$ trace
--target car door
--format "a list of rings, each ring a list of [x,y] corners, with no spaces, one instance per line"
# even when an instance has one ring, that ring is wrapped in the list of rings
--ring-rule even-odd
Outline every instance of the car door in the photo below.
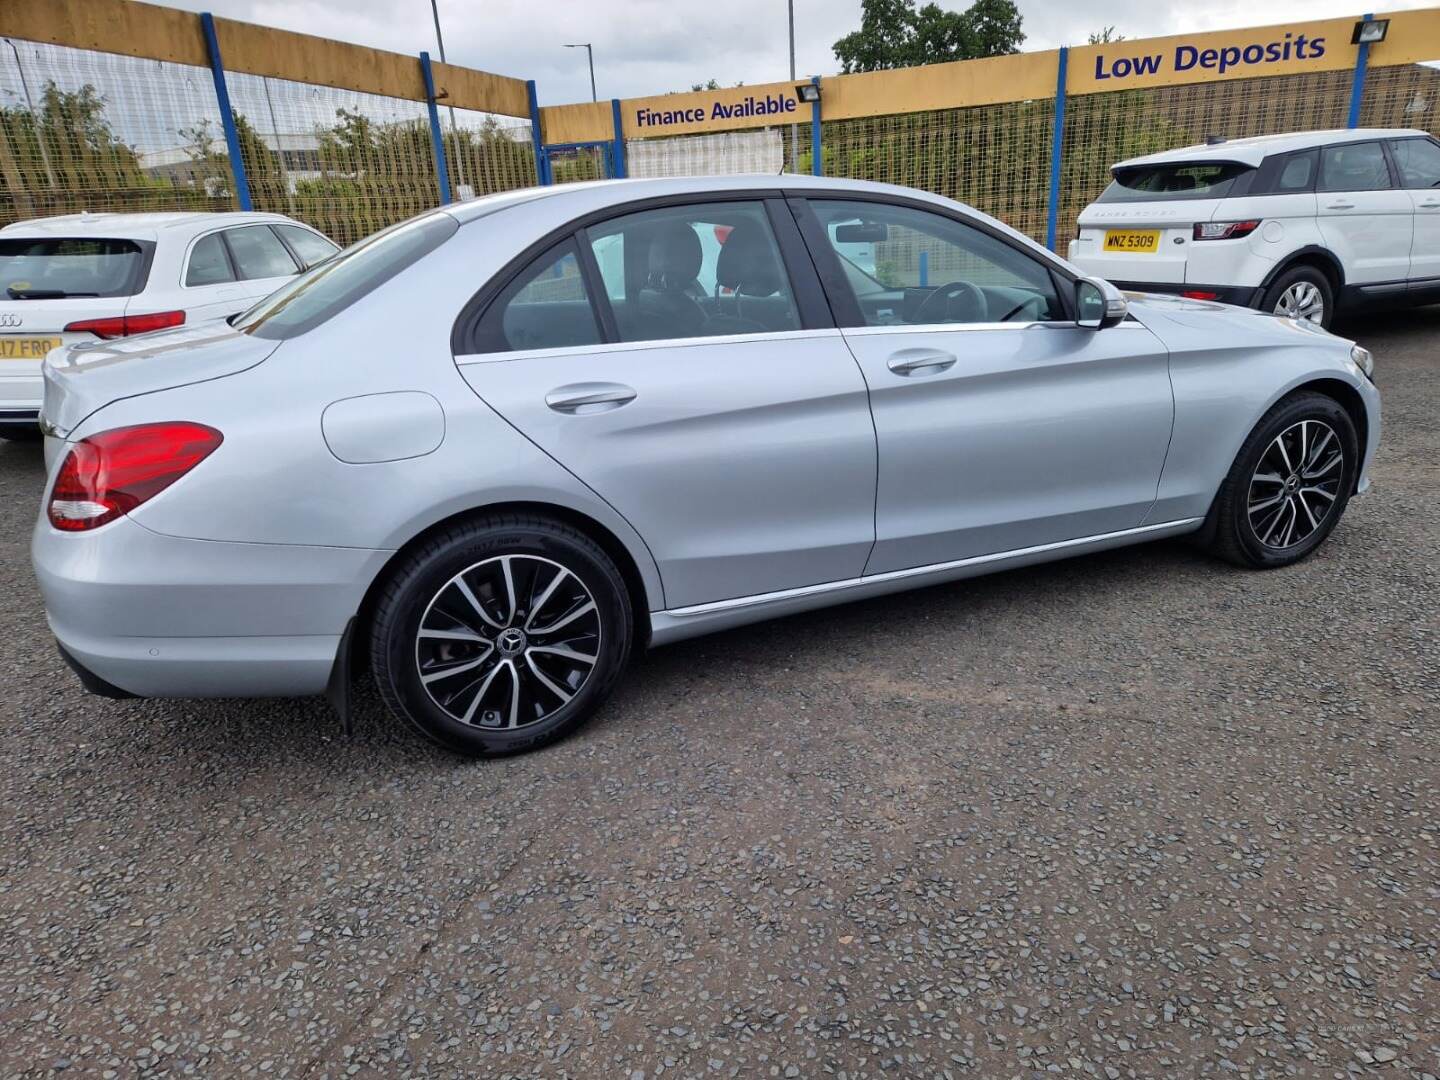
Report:
[[[1403,292],[1410,273],[1410,256],[1414,224],[1414,208],[1409,194],[1395,187],[1381,140],[1335,144],[1321,148],[1320,172],[1317,184],[1318,227],[1327,247],[1339,257],[1344,268],[1346,285],[1362,289],[1367,295],[1378,296],[1390,291]]]
[[[223,234],[234,264],[244,301],[238,310],[273,292],[298,273],[300,268],[294,257],[268,225],[256,224],[227,229]]]
[[[221,231],[217,230],[197,237],[191,243],[186,254],[181,277],[181,295],[187,321],[192,324],[226,317],[248,306],[246,288],[236,280],[236,272]]]
[[[480,397],[619,511],[643,537],[659,565],[667,606],[673,608],[859,577],[874,541],[876,446],[864,379],[832,320],[784,202],[738,197],[658,206],[590,225],[536,257],[504,285],[466,336],[468,352],[457,357],[461,372]]]
[[[865,573],[881,573],[1122,531],[1140,526],[1154,501],[1174,417],[1166,349],[1147,329],[1132,321],[1101,331],[1079,327],[1061,290],[1071,286],[1017,240],[977,222],[913,204],[845,199],[794,202],[838,320],[868,382],[879,450],[875,548]],[[845,253],[861,242],[871,247],[864,261]]]
[[[1409,287],[1407,291],[1412,300],[1429,302],[1440,298],[1440,145],[1426,136],[1392,140],[1390,145],[1396,174],[1414,213],[1413,235],[1410,252]]]

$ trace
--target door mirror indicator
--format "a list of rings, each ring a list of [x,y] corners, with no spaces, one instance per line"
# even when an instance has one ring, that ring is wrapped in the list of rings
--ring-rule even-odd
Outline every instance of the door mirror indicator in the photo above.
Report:
[[[1075,300],[1077,316],[1076,321],[1079,326],[1098,330],[1117,325],[1125,319],[1129,307],[1124,297],[1111,283],[1095,278],[1083,278],[1076,282]]]

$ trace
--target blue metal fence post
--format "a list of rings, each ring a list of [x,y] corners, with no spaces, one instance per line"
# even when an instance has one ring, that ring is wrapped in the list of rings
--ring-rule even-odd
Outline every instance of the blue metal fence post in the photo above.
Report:
[[[442,132],[436,100],[436,93],[430,56],[428,52],[422,51],[419,56],[425,90],[433,152],[435,160],[440,198],[442,204],[453,202]]]
[[[1058,52],[1057,76],[1053,123],[1046,233],[1046,248],[1055,251],[1060,193],[1060,181],[1063,158],[1062,146],[1063,142],[1068,68],[1068,48],[1062,46]]]
[[[822,106],[818,94],[812,105],[812,174],[816,176],[823,176],[822,143]],[[811,83],[818,89],[821,83],[821,79],[819,75],[812,77]]]
[[[1352,129],[1358,127],[1368,62],[1369,43],[1362,42],[1357,45],[1357,53],[1353,76],[1347,127]],[[1374,15],[1367,13],[1362,16],[1362,22],[1370,22]]]
[[[612,99],[612,117],[614,138],[612,155],[614,178],[624,178],[628,175],[626,163],[621,104],[619,99]]]
[[[253,205],[226,82],[221,53],[212,13],[202,12],[200,18],[211,66],[213,80],[235,188],[235,193],[241,209],[245,211],[253,210]]]
[[[532,131],[532,143],[534,150],[538,185],[548,185],[552,182],[546,157],[541,128],[541,116],[539,108],[535,80],[528,80],[526,84]]]

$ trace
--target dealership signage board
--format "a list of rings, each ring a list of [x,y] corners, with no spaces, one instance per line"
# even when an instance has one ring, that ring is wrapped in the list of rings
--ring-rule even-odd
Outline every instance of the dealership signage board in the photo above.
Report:
[[[1305,21],[1284,25],[1200,33],[1072,47],[1068,55],[1066,93],[1076,95],[1354,69],[1358,48],[1350,42],[1357,17]],[[883,71],[827,76],[822,79],[822,111],[825,120],[901,114],[1053,98],[1058,68],[1057,49]],[[808,122],[811,109],[797,100],[794,81],[622,100],[621,115],[626,138],[652,138]],[[1435,8],[1375,15],[1391,22],[1385,42],[1370,47],[1368,63],[1373,67],[1440,60],[1440,10]],[[557,142],[614,137],[609,113],[586,104],[543,109],[546,141]]]

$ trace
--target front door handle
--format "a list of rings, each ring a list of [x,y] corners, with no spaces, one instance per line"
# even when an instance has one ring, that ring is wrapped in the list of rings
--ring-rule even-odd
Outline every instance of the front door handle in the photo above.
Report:
[[[1354,208],[1355,204],[1351,202],[1338,202],[1336,203],[1328,204],[1326,208],[1332,210],[1346,210]]]
[[[887,366],[893,373],[904,376],[925,376],[939,374],[956,364],[956,356],[939,350],[924,348],[910,348],[895,352],[887,359]]]
[[[566,385],[553,390],[545,396],[545,404],[554,411],[575,415],[584,415],[613,410],[627,404],[638,395],[632,387],[617,383],[587,382]]]

